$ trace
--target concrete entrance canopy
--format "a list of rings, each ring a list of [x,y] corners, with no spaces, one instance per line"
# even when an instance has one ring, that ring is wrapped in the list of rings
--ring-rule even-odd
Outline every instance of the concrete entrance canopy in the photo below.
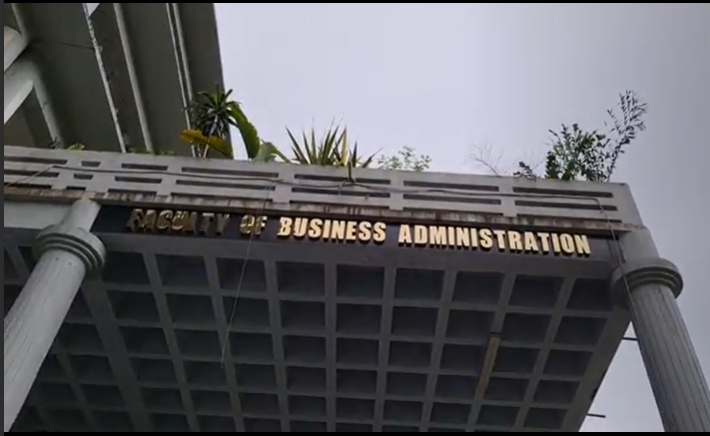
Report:
[[[355,170],[352,184],[341,169],[97,153],[56,152],[5,147],[5,295],[6,343],[8,319],[20,311],[12,308],[35,265],[31,250],[41,230],[67,221],[80,198],[102,205],[89,229],[107,248],[105,268],[85,280],[39,373],[13,430],[100,431],[579,431],[632,317],[642,327],[639,337],[667,429],[708,429],[708,393],[686,333],[678,343],[653,330],[648,313],[661,313],[675,332],[685,332],[672,296],[683,286],[671,263],[642,263],[643,258],[658,258],[626,185],[551,182],[492,177]],[[691,410],[673,404],[676,397],[691,398],[697,407]],[[661,358],[674,351],[685,371]],[[406,225],[415,233],[410,244],[403,234]],[[670,311],[659,310],[657,293]],[[625,276],[630,288],[618,285]]]

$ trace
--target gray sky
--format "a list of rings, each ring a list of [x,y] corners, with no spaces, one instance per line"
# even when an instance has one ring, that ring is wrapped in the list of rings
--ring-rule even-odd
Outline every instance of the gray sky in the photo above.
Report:
[[[217,4],[226,81],[266,139],[288,148],[285,125],[297,131],[343,119],[363,150],[393,152],[406,145],[433,156],[433,171],[482,172],[468,158],[475,144],[489,144],[511,164],[521,157],[542,157],[548,129],[576,121],[588,128],[603,127],[604,111],[616,103],[619,91],[634,89],[649,103],[648,130],[629,150],[615,178],[631,185],[645,221],[654,234],[662,255],[678,263],[686,279],[686,291],[680,302],[704,367],[710,369],[710,342],[703,333],[709,330],[710,289],[701,274],[708,266],[710,242],[706,222],[710,209],[709,181],[702,171],[710,158],[707,126],[710,122],[710,5],[284,5]],[[585,431],[662,431],[658,414],[636,344],[624,344],[593,407],[593,413],[609,415],[607,421],[588,420]]]

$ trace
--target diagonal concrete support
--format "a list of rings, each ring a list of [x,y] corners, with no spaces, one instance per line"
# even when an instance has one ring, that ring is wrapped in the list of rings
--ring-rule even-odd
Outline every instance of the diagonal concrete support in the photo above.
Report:
[[[27,40],[20,33],[15,30],[8,27],[4,27],[4,72],[6,72],[14,62],[23,52],[27,46]]]
[[[4,74],[4,125],[7,124],[11,117],[17,112],[33,90],[38,101],[51,137],[51,138],[63,143],[60,127],[50,100],[48,92],[43,83],[39,69],[28,53],[24,52],[18,57],[14,61]]]

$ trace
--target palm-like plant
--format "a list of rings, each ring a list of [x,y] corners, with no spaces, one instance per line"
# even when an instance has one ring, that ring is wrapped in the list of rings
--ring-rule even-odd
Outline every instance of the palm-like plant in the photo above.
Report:
[[[287,163],[355,168],[369,167],[373,163],[374,155],[364,158],[358,154],[357,143],[351,148],[348,141],[347,128],[331,127],[321,140],[317,140],[315,131],[311,130],[309,137],[304,131],[302,143],[287,129],[291,141],[294,158],[289,160],[273,143],[262,141],[255,126],[251,123],[238,102],[231,99],[232,91],[224,92],[218,88],[212,93],[199,93],[188,109],[191,124],[191,128],[182,132],[181,138],[193,147],[196,156],[206,158],[212,149],[229,158],[234,158],[234,150],[229,141],[229,134],[231,127],[236,127],[244,144],[246,155],[249,160],[257,162],[272,162],[278,159]]]
[[[351,148],[348,141],[348,137],[347,128],[333,127],[331,126],[320,140],[316,139],[315,129],[311,129],[310,135],[303,133],[301,142],[299,142],[290,130],[286,129],[292,143],[293,159],[287,161],[298,164],[305,165],[314,165],[340,167],[361,168],[366,168],[370,166],[374,159],[374,155],[364,158],[359,155],[356,144]]]
[[[184,131],[181,136],[184,141],[192,145],[197,156],[206,158],[211,149],[216,151],[230,159],[234,159],[234,149],[228,138],[231,127],[236,127],[243,141],[248,159],[253,161],[266,162],[274,161],[278,157],[284,158],[273,144],[264,142],[260,138],[257,130],[244,113],[239,103],[231,99],[232,91],[223,92],[218,87],[214,93],[199,93],[188,109],[192,128]]]
[[[231,117],[232,108],[238,104],[230,99],[232,91],[222,92],[218,87],[215,92],[209,93],[204,92],[198,93],[191,105],[187,108],[192,128],[184,131],[181,136],[183,140],[191,145],[196,155],[203,158],[207,157],[211,148],[228,158],[234,158],[234,150],[228,140],[230,128],[234,123]]]

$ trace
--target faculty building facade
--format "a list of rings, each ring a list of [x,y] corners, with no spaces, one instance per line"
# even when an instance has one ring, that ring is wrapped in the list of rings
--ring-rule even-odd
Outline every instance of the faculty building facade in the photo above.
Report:
[[[664,426],[669,431],[710,431],[710,392],[676,301],[683,290],[682,274],[658,250],[637,209],[629,186],[485,176],[332,168],[193,158],[173,135],[186,126],[184,103],[190,94],[222,82],[213,4],[65,4],[5,3],[4,292],[4,431],[400,432],[567,432],[581,429],[628,327],[633,325]],[[48,147],[46,138],[87,145],[81,152]],[[125,153],[134,143],[143,143],[153,154]]]

